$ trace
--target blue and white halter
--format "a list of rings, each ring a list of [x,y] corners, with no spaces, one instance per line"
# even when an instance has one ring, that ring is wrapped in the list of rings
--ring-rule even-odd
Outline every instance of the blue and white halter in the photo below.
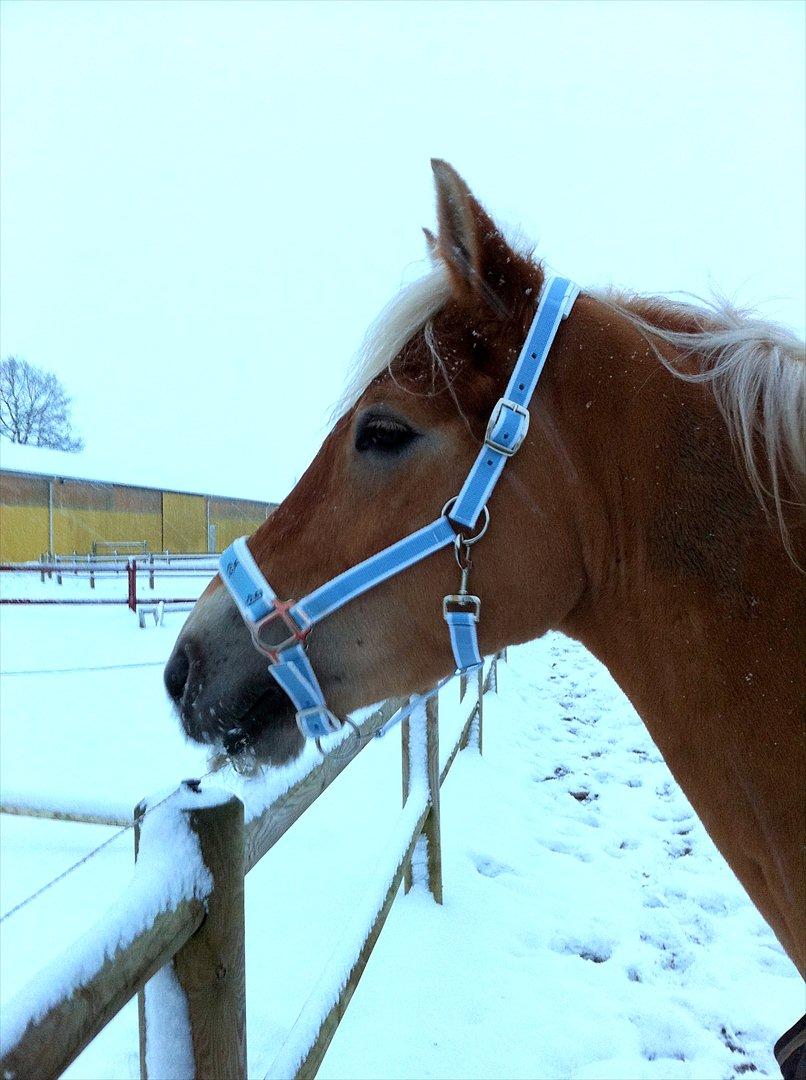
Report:
[[[257,565],[243,537],[235,541],[220,557],[220,574],[250,630],[256,648],[270,659],[269,671],[293,703],[300,732],[308,738],[320,738],[339,729],[343,724],[329,709],[305,649],[305,639],[316,624],[352,600],[446,546],[454,543],[462,577],[459,592],[443,598],[443,614],[449,629],[457,672],[466,672],[481,666],[476,629],[480,613],[480,599],[467,591],[470,546],[483,536],[489,522],[487,503],[508,459],[514,455],[523,443],[529,427],[528,407],[561,321],[569,315],[579,290],[569,279],[555,277],[546,280],[534,318],[504,394],[492,411],[483,445],[458,495],[447,502],[439,518],[324,584],[298,601],[280,601]],[[483,513],[485,519],[480,531],[467,538],[453,526],[473,530]]]

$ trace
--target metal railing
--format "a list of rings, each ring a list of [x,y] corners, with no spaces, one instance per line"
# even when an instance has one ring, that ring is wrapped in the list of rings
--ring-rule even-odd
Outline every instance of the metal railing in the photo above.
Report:
[[[168,553],[160,554],[149,553],[141,562],[131,557],[123,559],[116,556],[92,555],[52,556],[42,555],[40,562],[21,564],[10,563],[0,564],[0,573],[23,574],[39,573],[41,582],[56,575],[57,585],[62,585],[65,576],[87,577],[91,590],[95,588],[97,577],[126,574],[127,594],[126,599],[102,598],[6,597],[0,598],[0,605],[48,606],[127,605],[133,612],[140,613],[141,600],[138,595],[139,579],[147,576],[149,589],[155,591],[157,576],[180,578],[200,577],[210,579],[217,571],[217,558],[209,556],[172,556]],[[183,596],[152,598],[146,605],[146,614],[155,614],[160,625],[166,611],[187,611],[196,598]],[[140,617],[140,627],[145,626],[145,619]]]
[[[113,541],[92,541],[92,555],[98,555],[105,551],[110,551],[116,556],[120,554],[147,554],[149,549],[149,544],[147,540],[117,540]],[[125,548],[125,552],[120,551]]]

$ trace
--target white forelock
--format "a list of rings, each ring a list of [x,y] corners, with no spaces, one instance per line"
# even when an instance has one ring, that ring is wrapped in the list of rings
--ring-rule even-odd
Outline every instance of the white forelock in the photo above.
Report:
[[[400,351],[444,305],[450,296],[450,287],[447,269],[440,261],[430,269],[429,273],[401,289],[379,314],[369,328],[353,363],[346,387],[334,410],[335,417],[343,416],[353,406],[370,383],[389,366]]]

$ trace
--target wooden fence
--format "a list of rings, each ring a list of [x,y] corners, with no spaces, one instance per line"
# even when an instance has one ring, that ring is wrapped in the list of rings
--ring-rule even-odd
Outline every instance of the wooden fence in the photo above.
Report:
[[[181,816],[198,840],[209,886],[203,892],[165,888],[171,902],[163,902],[125,945],[114,915],[105,915],[108,942],[95,966],[71,951],[54,963],[53,971],[61,971],[68,956],[76,976],[56,999],[43,1007],[40,990],[45,972],[14,1000],[14,1016],[6,1019],[16,1034],[5,1040],[0,1075],[18,1080],[57,1078],[135,994],[139,999],[141,1080],[159,1080],[160,1042],[180,1038],[174,1024],[161,1025],[166,978],[181,987],[188,1005],[187,1060],[198,1080],[245,1080],[247,1073],[245,1013],[244,877],[394,715],[401,702],[389,701],[358,726],[359,737],[348,736],[314,768],[258,816],[244,825],[244,805],[234,796],[193,801],[199,783],[188,780],[182,787]],[[442,903],[440,788],[460,749],[470,745],[481,749],[484,693],[497,689],[498,655],[479,674],[471,709],[440,771],[437,697],[402,723],[403,811],[395,829],[384,879],[363,904],[357,905],[360,933],[352,927],[336,950],[333,968],[325,972],[268,1072],[267,1077],[314,1078],[366,966],[402,880],[407,891],[418,872],[437,903]],[[171,851],[148,851],[149,833],[135,826],[135,850],[138,863],[125,907],[130,915],[144,856],[170,859]],[[143,820],[143,803],[135,809],[135,822]],[[424,850],[414,866],[412,855],[420,844]],[[467,679],[460,680],[460,698],[466,697]]]

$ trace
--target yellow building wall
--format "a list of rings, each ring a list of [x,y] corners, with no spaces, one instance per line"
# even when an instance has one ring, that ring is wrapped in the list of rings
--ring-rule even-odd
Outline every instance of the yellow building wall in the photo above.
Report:
[[[60,554],[68,554],[75,551],[82,555],[91,552],[93,541],[147,541],[151,551],[160,551],[162,532],[161,515],[154,513],[141,513],[126,511],[79,509],[68,507],[56,507],[54,511],[54,551]]]
[[[205,497],[164,492],[162,496],[163,518],[162,549],[174,552],[194,552],[199,553],[207,551],[207,531]]]
[[[4,505],[0,508],[0,563],[38,560],[41,554],[48,551],[49,539],[48,508],[44,507]]]
[[[53,551],[59,554],[88,554],[96,541],[146,541],[149,551],[208,552],[207,501],[204,496],[41,476],[0,472],[0,561],[19,562],[35,560],[50,547],[48,516],[48,486],[53,494]],[[210,497],[210,524],[215,527],[215,550],[220,553],[237,537],[254,533],[264,521],[268,504],[222,497]]]
[[[236,539],[242,536],[248,536],[255,532],[265,519],[264,515],[258,518],[238,518],[211,516],[211,522],[216,528],[216,549],[220,553]]]

